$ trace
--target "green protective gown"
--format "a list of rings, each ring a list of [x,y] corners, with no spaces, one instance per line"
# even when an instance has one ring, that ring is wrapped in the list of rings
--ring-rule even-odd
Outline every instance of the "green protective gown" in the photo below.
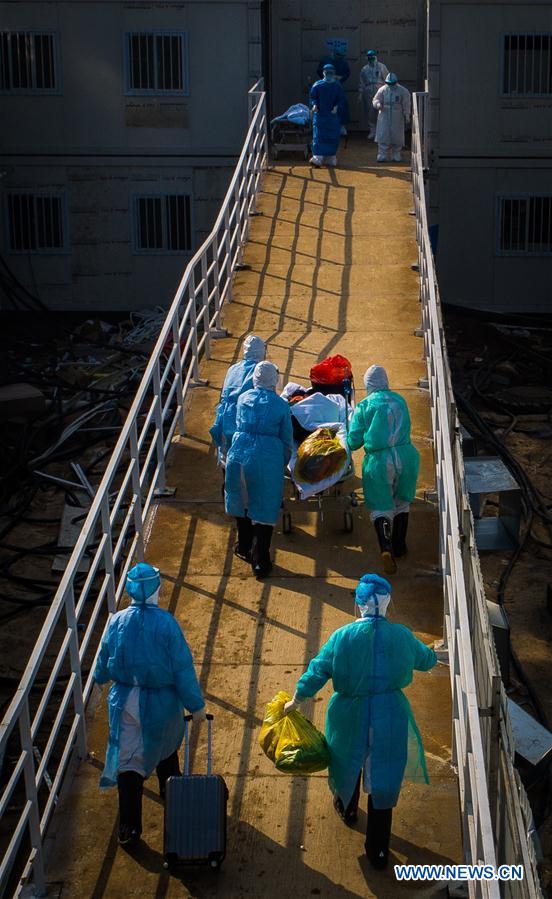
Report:
[[[435,652],[416,638],[406,626],[389,622],[381,616],[369,616],[350,623],[334,632],[297,683],[296,698],[301,701],[316,694],[331,677],[335,691],[329,702],[326,717],[325,734],[330,750],[329,779],[330,789],[338,793],[346,807],[352,796],[360,770],[364,768],[364,786],[370,792],[374,808],[391,808],[397,803],[403,778],[429,783],[421,738],[409,703],[402,691],[412,680],[414,670],[427,671],[437,663]]]
[[[410,417],[406,401],[398,394],[389,390],[377,390],[361,401],[356,407],[348,433],[348,446],[352,452],[364,445],[365,455],[362,474],[365,505],[372,510],[393,510],[396,501],[409,503],[414,499],[419,468],[419,453],[410,441]]]

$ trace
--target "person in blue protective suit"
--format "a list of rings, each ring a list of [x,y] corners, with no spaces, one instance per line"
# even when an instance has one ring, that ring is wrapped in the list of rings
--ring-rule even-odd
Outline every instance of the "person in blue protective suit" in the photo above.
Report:
[[[113,681],[108,695],[109,735],[105,766],[100,781],[100,787],[105,788],[117,785],[119,797],[119,843],[124,846],[134,845],[139,840],[142,829],[142,801],[143,781],[156,769],[159,782],[160,795],[164,798],[166,780],[170,776],[178,776],[180,772],[177,753],[184,735],[183,709],[192,713],[194,722],[205,720],[205,702],[197,680],[190,651],[179,625],[169,612],[158,607],[160,583],[159,569],[145,563],[139,563],[128,572],[126,589],[132,600],[129,607],[112,616],[102,641],[94,676],[98,685]]]
[[[397,803],[403,779],[429,783],[421,737],[409,703],[402,691],[412,680],[414,670],[427,671],[437,663],[435,651],[418,640],[406,625],[388,622],[386,615],[392,589],[389,582],[375,574],[366,574],[360,580],[355,597],[361,617],[334,632],[298,681],[293,699],[285,705],[285,713],[291,711],[306,699],[312,697],[331,679],[335,691],[327,707],[325,733],[330,752],[329,783],[334,795],[334,807],[348,826],[357,821],[361,778],[369,798],[365,849],[371,864],[377,868],[385,868],[388,858],[393,808]]]
[[[365,455],[362,473],[364,499],[377,534],[385,574],[396,573],[396,559],[407,553],[406,539],[409,515],[409,506],[415,495],[419,464],[419,453],[410,441],[410,418],[407,404],[403,397],[389,389],[388,378],[384,368],[373,364],[365,373],[363,381],[368,395],[356,407],[348,433],[348,446],[352,452],[364,446]]]
[[[227,514],[236,517],[238,529],[238,546],[236,554],[252,564],[254,574],[259,578],[266,577],[271,572],[270,546],[274,526],[279,516],[283,497],[285,468],[291,456],[292,446],[292,426],[289,404],[275,393],[279,377],[278,369],[270,362],[264,361],[257,364],[253,374],[254,388],[242,394],[237,403],[236,430],[227,458],[225,486],[225,505]]]
[[[266,344],[260,337],[250,334],[245,340],[243,346],[243,360],[231,365],[226,374],[216,412],[215,422],[210,430],[211,437],[217,447],[219,464],[225,466],[226,456],[236,428],[236,411],[238,399],[241,394],[253,387],[253,371],[257,363],[264,360],[266,356]]]
[[[323,68],[323,79],[318,81],[312,86],[310,94],[311,107],[314,113],[313,126],[313,154],[309,163],[319,168],[326,161],[328,165],[333,166],[337,164],[336,155],[340,137],[339,109],[345,101],[345,96],[343,88],[335,78],[335,70],[333,65],[327,63]]]
[[[318,79],[323,78],[325,65],[329,65],[333,66],[335,74],[335,79],[343,86],[350,76],[350,68],[345,56],[345,53],[336,48],[331,56],[326,55],[320,61],[317,69]],[[350,118],[348,102],[344,91],[344,98],[338,110],[338,114],[340,122],[340,135],[347,135],[347,128]]]

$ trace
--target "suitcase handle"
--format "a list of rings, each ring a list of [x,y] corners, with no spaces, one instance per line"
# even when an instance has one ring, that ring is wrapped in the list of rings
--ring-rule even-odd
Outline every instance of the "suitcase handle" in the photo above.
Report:
[[[184,775],[189,777],[189,722],[193,720],[193,715],[189,714],[184,716],[184,728],[185,726],[184,737],[185,744],[184,747]],[[213,714],[207,713],[206,716],[208,733],[207,764],[207,775],[211,777],[212,771],[212,723],[214,719]]]

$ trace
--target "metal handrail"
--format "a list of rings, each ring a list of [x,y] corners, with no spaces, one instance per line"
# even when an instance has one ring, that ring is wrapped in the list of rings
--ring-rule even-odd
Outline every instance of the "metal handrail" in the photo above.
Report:
[[[449,655],[453,716],[453,762],[458,772],[465,855],[469,864],[508,865],[524,864],[524,881],[503,882],[500,889],[496,881],[474,881],[469,884],[470,897],[532,899],[542,898],[534,847],[528,835],[531,825],[530,805],[513,764],[514,750],[506,698],[489,621],[469,499],[466,487],[458,421],[445,342],[438,285],[428,229],[424,175],[428,164],[428,128],[429,94],[419,93],[413,95],[412,173],[420,279],[420,297],[434,441],[440,525],[440,560],[443,577],[445,632]]]
[[[265,85],[261,78],[248,92],[249,125],[246,138],[220,210],[209,236],[187,264],[127,417],[20,682],[0,726],[0,773],[9,778],[0,794],[0,821],[13,812],[10,803],[21,806],[9,828],[9,843],[0,864],[0,895],[4,895],[9,881],[22,872],[14,894],[32,877],[35,895],[46,895],[44,841],[74,749],[80,759],[86,756],[85,708],[92,692],[94,664],[108,615],[115,611],[123,593],[126,574],[132,561],[144,559],[144,529],[156,495],[166,492],[165,459],[177,427],[183,433],[186,395],[199,382],[199,360],[203,354],[209,359],[211,339],[222,334],[220,313],[224,303],[232,301],[232,274],[241,257],[268,153]],[[88,575],[79,574],[82,561],[88,559]]]

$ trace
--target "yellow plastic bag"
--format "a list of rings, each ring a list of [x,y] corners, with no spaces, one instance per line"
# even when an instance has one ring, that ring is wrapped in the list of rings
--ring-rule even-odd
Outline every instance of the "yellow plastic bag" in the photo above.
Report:
[[[265,715],[259,738],[259,742],[263,750],[279,771],[296,775],[315,773],[329,767],[329,751],[325,738],[312,723],[296,710],[286,716],[283,712],[284,706],[293,697],[281,690],[266,707]]]
[[[301,443],[298,449],[296,462],[294,470],[294,481],[310,484],[315,484],[331,476],[342,468],[347,461],[347,451],[331,428],[319,428]]]

